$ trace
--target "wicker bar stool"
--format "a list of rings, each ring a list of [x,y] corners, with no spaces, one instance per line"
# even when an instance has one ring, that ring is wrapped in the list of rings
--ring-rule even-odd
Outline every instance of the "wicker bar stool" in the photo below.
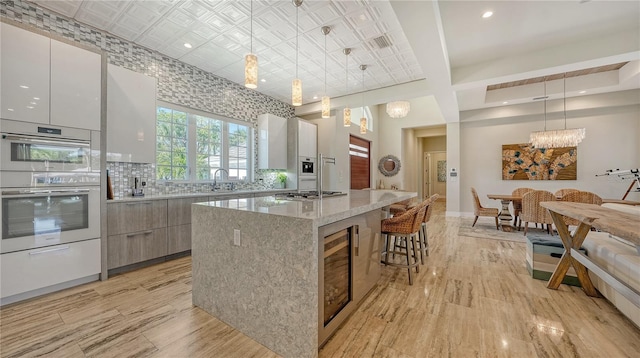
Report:
[[[433,210],[433,206],[439,196],[438,194],[434,194],[426,200],[427,209],[423,219],[419,233],[418,245],[419,247],[421,262],[424,266],[424,260],[425,256],[429,256],[429,247],[427,233],[427,224],[431,216]]]
[[[386,251],[384,260],[384,264],[408,269],[409,285],[413,284],[412,268],[419,272],[419,262],[417,256],[418,252],[416,238],[418,237],[422,222],[427,210],[427,206],[422,203],[398,216],[382,220],[382,235],[385,235]],[[406,256],[406,264],[398,263],[389,261],[389,254]],[[402,241],[396,246],[397,239]]]
[[[412,199],[408,199],[390,205],[389,208],[391,215],[395,216],[400,215],[407,211],[407,210],[411,208],[411,203]]]

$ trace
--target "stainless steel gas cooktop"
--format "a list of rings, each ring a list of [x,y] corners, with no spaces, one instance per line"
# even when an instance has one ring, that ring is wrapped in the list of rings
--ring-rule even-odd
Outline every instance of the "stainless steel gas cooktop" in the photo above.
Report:
[[[288,192],[275,194],[275,197],[279,199],[293,200],[320,199],[318,191],[303,191],[301,192]],[[334,191],[322,191],[322,197],[324,198],[340,196],[348,195],[346,193]]]

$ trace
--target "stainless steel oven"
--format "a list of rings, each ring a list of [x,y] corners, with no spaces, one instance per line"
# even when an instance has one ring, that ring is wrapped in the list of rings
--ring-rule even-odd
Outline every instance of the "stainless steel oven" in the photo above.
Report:
[[[92,150],[98,150],[95,143],[92,149],[91,130],[42,125],[31,123],[4,120],[0,121],[0,171],[28,171],[87,172],[91,170]],[[98,163],[94,163],[96,167]]]
[[[2,234],[0,244],[0,253],[6,253],[78,241],[100,237],[100,187],[95,185],[70,187],[58,186],[43,188],[39,187],[19,188],[3,188],[1,192],[0,216],[2,220]]]

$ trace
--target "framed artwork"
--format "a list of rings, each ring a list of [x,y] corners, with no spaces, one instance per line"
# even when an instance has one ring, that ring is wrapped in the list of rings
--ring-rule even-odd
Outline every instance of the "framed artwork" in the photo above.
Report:
[[[523,144],[510,144],[502,146],[502,180],[577,180],[577,147],[549,148],[534,148],[528,143]]]
[[[446,172],[447,164],[446,160],[440,160],[438,161],[437,162],[437,181],[440,182],[445,182],[446,180]]]

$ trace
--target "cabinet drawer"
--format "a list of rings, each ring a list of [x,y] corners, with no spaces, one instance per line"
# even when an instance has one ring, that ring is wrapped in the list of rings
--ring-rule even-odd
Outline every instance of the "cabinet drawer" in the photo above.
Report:
[[[154,200],[152,201],[135,201],[123,203],[115,203],[107,205],[107,228],[109,236],[148,230],[165,227],[167,226],[167,200]]]
[[[115,268],[156,258],[166,256],[167,252],[167,228],[153,230],[141,231],[127,234],[108,236],[108,252],[107,261],[108,269]]]
[[[167,254],[169,255],[189,250],[191,250],[191,224],[183,224],[185,225],[173,226],[169,227],[168,230],[167,246],[168,250]]]
[[[3,298],[26,292],[101,273],[100,239],[84,241],[4,254],[0,258],[1,295]]]
[[[168,225],[171,226],[182,225],[191,223],[191,206],[193,203],[204,202],[209,201],[207,196],[202,197],[171,199],[168,200]]]

